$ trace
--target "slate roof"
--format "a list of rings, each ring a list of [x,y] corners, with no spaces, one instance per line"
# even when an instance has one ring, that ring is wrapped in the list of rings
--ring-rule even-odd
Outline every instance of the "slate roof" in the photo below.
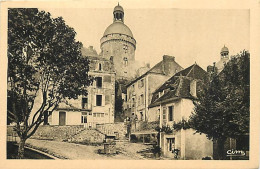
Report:
[[[172,86],[175,82],[177,77],[181,76],[190,78],[195,79],[205,80],[206,77],[207,79],[207,72],[201,68],[201,67],[196,64],[194,64],[189,67],[185,69],[180,71],[173,76],[169,79],[161,86],[157,89],[156,89],[154,93],[163,91],[163,90],[168,88]]]
[[[136,78],[130,82],[127,86],[127,87],[131,85],[142,78],[148,74],[153,73],[157,74],[166,75],[164,71],[163,64],[163,60],[161,61],[154,66],[145,73],[142,75]],[[177,66],[181,67],[178,63],[174,61],[176,65],[179,65]]]
[[[201,82],[207,79],[207,72],[201,68],[201,67],[196,64],[193,65],[177,73],[169,79],[153,93],[153,95],[151,103],[148,107],[154,107],[160,105],[161,103],[165,103],[169,102],[183,98],[188,98],[192,99],[193,97],[190,93],[190,85],[191,81],[195,79],[200,80],[200,82],[198,82],[197,86],[201,84]],[[161,93],[164,89],[164,95],[158,98],[157,96],[160,91]]]

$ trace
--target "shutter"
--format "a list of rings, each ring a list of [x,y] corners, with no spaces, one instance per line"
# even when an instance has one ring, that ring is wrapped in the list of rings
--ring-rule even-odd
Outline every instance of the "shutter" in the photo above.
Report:
[[[110,94],[107,94],[106,92],[105,99],[105,105],[110,104]]]

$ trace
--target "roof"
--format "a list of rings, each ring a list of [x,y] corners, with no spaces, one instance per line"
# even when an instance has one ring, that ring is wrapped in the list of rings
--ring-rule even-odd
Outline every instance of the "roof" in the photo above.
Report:
[[[185,69],[180,71],[173,76],[169,79],[161,86],[157,89],[156,89],[154,93],[158,92],[170,87],[171,86],[175,83],[176,77],[180,76],[184,76],[195,79],[200,79],[202,80],[207,77],[207,72],[204,70],[199,66],[196,63],[194,64],[189,67]]]
[[[122,22],[120,21],[116,21],[114,22],[106,28],[105,32],[104,32],[103,36],[106,36],[110,34],[121,34],[126,35],[132,37],[133,37],[132,31],[129,28],[129,27]]]
[[[119,5],[119,2],[118,5],[114,7],[114,11],[120,11],[124,12],[124,11],[123,7]]]
[[[127,87],[131,85],[142,78],[148,74],[152,73],[157,74],[163,75],[167,76],[164,70],[164,67],[163,60],[161,61],[154,66],[142,75],[136,78],[130,82],[127,86]],[[178,67],[179,66],[182,70],[182,67],[174,60],[173,59],[174,64]],[[163,55],[166,56],[168,55]]]
[[[164,73],[162,67],[163,61],[161,61],[158,63],[146,72],[140,76],[131,81],[126,87],[130,86],[131,85],[148,74],[151,73],[161,74],[164,75]]]
[[[168,80],[153,93],[153,95],[151,103],[148,107],[154,107],[160,105],[161,103],[165,103],[169,102],[183,98],[188,98],[192,99],[193,97],[190,93],[190,85],[191,81],[195,79],[203,81],[207,79],[207,72],[201,68],[201,67],[196,64],[193,65],[179,72],[173,76]],[[163,90],[166,91],[164,95],[158,98],[156,94],[163,91]]]
[[[229,52],[229,50],[224,44],[224,47],[222,48],[220,53],[225,52]]]

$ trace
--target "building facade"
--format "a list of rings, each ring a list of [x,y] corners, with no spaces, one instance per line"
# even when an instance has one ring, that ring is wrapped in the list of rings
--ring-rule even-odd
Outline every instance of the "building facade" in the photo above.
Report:
[[[174,153],[178,151],[178,158],[183,159],[201,159],[207,156],[213,156],[213,142],[210,140],[208,140],[205,134],[193,134],[196,132],[192,129],[186,129],[188,130],[181,129],[177,131],[173,129],[174,123],[178,123],[183,119],[188,120],[188,119],[192,112],[194,107],[192,100],[196,98],[200,87],[202,86],[205,80],[207,80],[207,72],[200,67],[196,64],[195,64],[177,73],[156,90],[153,94],[152,102],[149,106],[149,114],[152,120],[159,120],[159,124],[161,129],[166,127],[170,130],[162,130],[160,133],[160,142],[159,144],[163,155],[167,157],[174,158],[176,154]]]
[[[131,81],[127,86],[127,97],[125,101],[124,107],[128,117],[135,118],[135,120],[140,121],[151,121],[151,117],[148,113],[148,106],[151,102],[152,97],[152,93],[170,77],[181,70],[183,68],[175,61],[175,57],[166,55],[164,55],[162,61],[157,64],[145,73]]]
[[[94,81],[92,85],[88,87],[88,95],[79,97],[77,100],[72,99],[67,101],[69,103],[61,103],[57,109],[50,115],[47,121],[45,119],[45,124],[56,125],[83,125],[89,128],[93,127],[97,124],[110,123],[114,123],[114,117],[115,95],[115,73],[113,65],[110,60],[100,57],[96,53],[96,52],[91,45],[89,48],[84,48],[82,53],[88,58],[90,62],[89,69],[90,69],[88,74],[94,78]]]

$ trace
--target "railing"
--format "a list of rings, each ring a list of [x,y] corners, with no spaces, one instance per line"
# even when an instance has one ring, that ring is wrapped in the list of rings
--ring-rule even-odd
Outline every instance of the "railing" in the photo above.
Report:
[[[84,128],[89,129],[93,129],[94,128],[95,129],[97,124],[99,123],[95,122],[87,122],[89,123],[85,123],[83,124]]]

